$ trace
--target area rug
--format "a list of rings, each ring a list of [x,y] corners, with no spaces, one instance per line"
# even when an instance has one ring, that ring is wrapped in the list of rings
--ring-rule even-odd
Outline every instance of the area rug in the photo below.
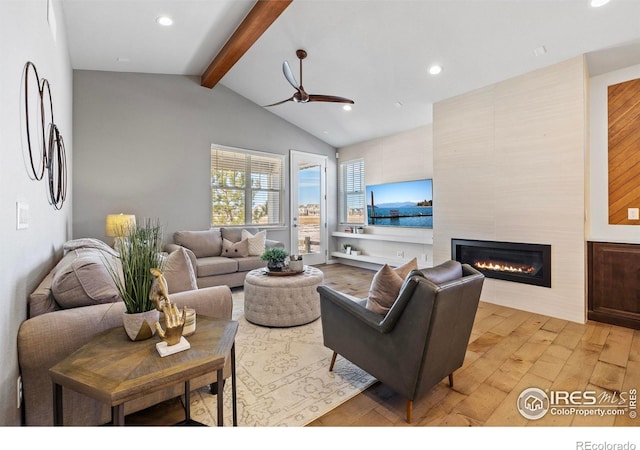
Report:
[[[235,289],[233,293],[234,302],[233,319],[239,321],[239,329],[236,339],[236,361],[238,426],[257,427],[298,427],[308,424],[364,390],[376,381],[372,376],[343,358],[338,358],[331,373],[328,369],[332,352],[323,345],[321,323],[320,319],[306,325],[287,328],[272,328],[253,325],[243,317],[244,299],[242,290]],[[210,427],[217,425],[217,409],[216,396],[210,394],[208,387],[192,392],[191,401],[191,418]],[[232,425],[231,383],[229,379],[224,388],[224,425]]]

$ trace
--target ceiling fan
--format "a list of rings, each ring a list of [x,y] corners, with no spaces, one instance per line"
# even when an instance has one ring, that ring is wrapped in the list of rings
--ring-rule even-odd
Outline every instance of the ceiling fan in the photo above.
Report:
[[[300,61],[300,81],[299,85],[295,78],[287,61],[284,61],[283,66],[283,71],[286,79],[296,90],[292,97],[285,100],[264,106],[269,107],[279,105],[291,101],[297,103],[320,102],[330,102],[339,103],[354,104],[355,101],[342,97],[326,95],[308,94],[304,89],[302,85],[302,60],[307,57],[307,51],[298,48],[296,55]]]

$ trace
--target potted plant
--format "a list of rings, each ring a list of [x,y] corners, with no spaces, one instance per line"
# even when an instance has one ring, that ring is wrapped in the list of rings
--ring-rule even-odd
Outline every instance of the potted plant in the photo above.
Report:
[[[285,261],[289,254],[283,248],[277,247],[272,247],[266,249],[260,256],[261,260],[267,261],[267,267],[270,271],[279,272],[283,270],[285,266]]]
[[[344,242],[343,247],[345,254],[350,254],[351,252],[351,244],[347,243],[345,243]]]
[[[154,277],[151,269],[163,270],[164,260],[161,252],[162,242],[161,227],[157,221],[146,220],[143,225],[135,225],[123,231],[124,238],[115,242],[115,249],[119,254],[119,268],[108,265],[111,275],[120,294],[125,304],[126,311],[123,317],[123,323],[129,337],[133,340],[140,340],[149,338],[155,334],[155,323],[159,318],[159,313],[149,295]]]

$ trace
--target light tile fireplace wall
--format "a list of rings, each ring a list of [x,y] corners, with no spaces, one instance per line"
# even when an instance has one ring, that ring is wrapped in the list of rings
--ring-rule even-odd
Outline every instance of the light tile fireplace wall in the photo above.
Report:
[[[434,107],[434,206],[434,263],[451,258],[451,238],[551,244],[552,248],[552,288],[532,286],[500,280],[486,279],[481,300],[581,323],[586,320],[585,267],[585,170],[587,95],[587,77],[584,59],[580,57],[438,103]]]

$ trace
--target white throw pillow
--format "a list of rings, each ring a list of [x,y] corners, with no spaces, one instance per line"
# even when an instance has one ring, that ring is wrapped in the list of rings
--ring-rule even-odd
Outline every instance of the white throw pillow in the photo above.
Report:
[[[259,256],[263,254],[265,250],[266,236],[266,230],[261,231],[253,235],[249,231],[242,229],[242,240],[247,239],[249,248],[249,256]]]

